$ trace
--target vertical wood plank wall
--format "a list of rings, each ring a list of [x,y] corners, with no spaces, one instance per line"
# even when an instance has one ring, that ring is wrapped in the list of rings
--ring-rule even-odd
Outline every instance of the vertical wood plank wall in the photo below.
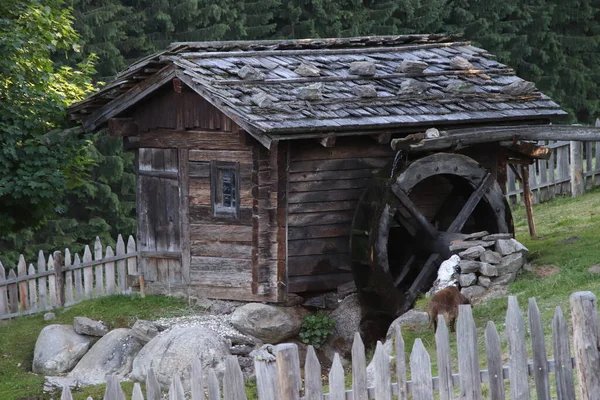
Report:
[[[294,292],[301,292],[309,290],[327,290],[351,280],[349,239],[352,221],[357,202],[373,175],[382,167],[393,159],[394,154],[389,145],[382,145],[370,138],[337,138],[336,146],[329,148],[323,147],[316,141],[296,141],[291,144],[288,182],[288,263],[289,291]]]

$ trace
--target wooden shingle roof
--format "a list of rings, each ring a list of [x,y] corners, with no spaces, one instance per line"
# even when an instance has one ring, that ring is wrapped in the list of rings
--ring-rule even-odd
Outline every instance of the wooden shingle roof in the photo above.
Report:
[[[468,43],[443,35],[412,35],[406,36],[283,41],[175,43],[167,50],[148,57],[119,74],[114,82],[84,101],[73,105],[69,111],[72,117],[82,119],[85,130],[94,130],[139,99],[143,92],[165,83],[172,77],[178,77],[186,84],[254,135],[266,135],[270,138],[319,132],[375,131],[400,127],[478,123],[521,120],[551,120],[566,114],[559,106],[529,83],[516,76],[513,70],[495,60],[491,54]]]

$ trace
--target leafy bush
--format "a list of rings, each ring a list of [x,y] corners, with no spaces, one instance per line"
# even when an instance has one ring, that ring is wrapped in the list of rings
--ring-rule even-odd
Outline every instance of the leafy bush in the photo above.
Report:
[[[332,331],[335,326],[335,321],[326,315],[321,313],[316,314],[312,314],[305,317],[301,326],[301,331],[299,335],[303,343],[312,345],[315,348],[320,348],[325,342],[328,336]]]

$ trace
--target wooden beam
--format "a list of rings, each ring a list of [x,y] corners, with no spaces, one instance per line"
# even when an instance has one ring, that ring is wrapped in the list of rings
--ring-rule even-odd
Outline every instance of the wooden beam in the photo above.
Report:
[[[512,151],[517,153],[522,154],[532,159],[537,159],[548,160],[552,153],[552,149],[544,146],[540,146],[530,142],[516,141],[504,141],[500,142],[500,146],[504,147]]]
[[[136,121],[132,118],[112,118],[108,120],[108,131],[110,136],[119,137],[137,136],[139,132],[138,127]]]
[[[479,203],[481,199],[494,181],[492,174],[488,173],[477,188],[471,195],[457,216],[449,227],[447,232],[452,233],[460,232],[471,214]]]
[[[406,193],[396,184],[392,186],[392,190],[402,205],[411,215],[416,220],[417,220],[422,229],[423,229],[429,238],[434,239],[440,234],[435,228],[419,210]]]
[[[334,147],[336,142],[336,137],[332,135],[331,135],[321,139],[318,139],[319,142],[323,147],[330,148]]]
[[[515,139],[536,141],[543,140],[588,141],[600,141],[600,127],[567,125],[523,125],[519,126],[500,126],[449,130],[442,132],[442,136],[438,138],[426,139],[414,144],[409,144],[408,148],[413,152],[433,151],[442,150],[459,146],[465,146],[483,143],[498,142]],[[406,140],[402,138],[392,140],[391,147],[395,150],[404,147]]]

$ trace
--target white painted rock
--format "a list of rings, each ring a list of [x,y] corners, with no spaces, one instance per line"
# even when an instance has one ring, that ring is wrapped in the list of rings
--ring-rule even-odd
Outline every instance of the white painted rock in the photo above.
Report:
[[[79,384],[90,385],[105,383],[107,374],[115,375],[121,379],[125,378],[131,371],[134,358],[141,351],[142,345],[131,334],[131,329],[121,328],[111,331],[94,344],[91,349],[87,352],[68,376],[77,380]]]
[[[135,358],[130,378],[143,382],[147,375],[149,368],[153,368],[159,381],[163,388],[167,388],[174,374],[181,377],[184,388],[188,390],[190,386],[190,366],[195,358],[200,360],[205,375],[209,368],[214,368],[219,376],[223,375],[225,364],[225,358],[230,355],[228,342],[212,330],[196,325],[190,326],[176,326],[169,330],[162,332],[145,345]]]
[[[92,342],[92,337],[77,334],[71,325],[56,325],[47,325],[39,334],[34,350],[34,355],[32,369],[35,373],[47,375],[59,375],[64,374],[70,371],[84,355],[88,350]]]
[[[298,313],[294,308],[284,307],[280,307],[257,303],[250,303],[238,308],[237,308],[231,316],[231,322],[233,326],[241,332],[255,337],[261,340],[265,343],[276,344],[297,335],[300,331],[302,321]]]

